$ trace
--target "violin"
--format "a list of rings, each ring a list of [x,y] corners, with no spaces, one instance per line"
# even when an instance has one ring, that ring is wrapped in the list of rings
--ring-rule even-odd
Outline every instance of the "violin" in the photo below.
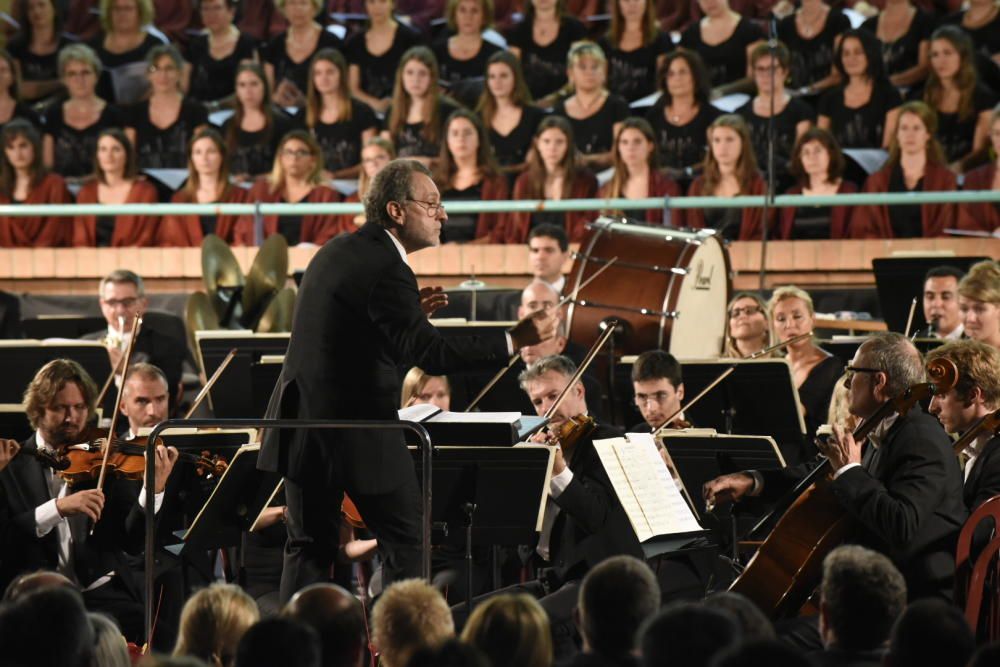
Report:
[[[571,451],[580,440],[590,435],[596,427],[596,422],[592,416],[586,414],[582,414],[570,418],[563,422],[558,428],[548,432],[548,437],[550,441],[563,447],[565,451]]]
[[[344,520],[351,526],[356,529],[365,529],[366,525],[359,511],[351,498],[345,493],[342,500],[341,515]]]

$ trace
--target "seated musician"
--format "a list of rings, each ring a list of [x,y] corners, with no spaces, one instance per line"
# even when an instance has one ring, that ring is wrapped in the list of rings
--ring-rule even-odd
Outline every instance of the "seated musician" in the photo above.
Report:
[[[148,305],[142,278],[131,270],[117,269],[105,276],[99,283],[99,298],[101,311],[107,323],[107,329],[84,335],[83,340],[102,340],[108,349],[112,367],[120,375],[121,371],[117,368],[131,334],[136,313],[144,318]],[[133,362],[149,362],[162,370],[168,381],[170,404],[175,405],[181,389],[182,367],[186,342],[157,328],[150,321],[144,321],[133,354]]]
[[[631,376],[635,403],[644,420],[630,428],[629,432],[649,432],[662,426],[668,417],[675,415],[671,427],[682,428],[688,426],[679,412],[684,396],[681,365],[672,355],[662,350],[657,349],[641,353],[633,365]]]
[[[401,393],[401,407],[404,408],[412,405],[423,404],[433,404],[441,410],[446,411],[450,410],[451,389],[447,376],[436,376],[428,374],[418,367],[412,367],[404,378]]]
[[[126,552],[136,554],[142,550],[145,491],[142,483],[108,475],[101,490],[92,482],[70,486],[32,453],[39,451],[61,456],[69,446],[79,442],[95,413],[96,386],[84,369],[74,361],[57,358],[40,369],[25,392],[25,409],[35,433],[21,444],[21,451],[0,474],[0,551],[0,587],[4,587],[19,574],[40,569],[56,570],[81,586],[85,602],[91,610],[104,611],[116,618],[127,638],[138,641],[143,633],[142,585],[131,576],[126,560]],[[167,482],[178,452],[161,446],[156,449],[155,473],[156,508],[158,512]]]
[[[531,270],[535,280],[540,280],[548,284],[555,290],[557,294],[561,294],[566,282],[562,272],[562,268],[570,255],[568,240],[565,230],[558,225],[543,223],[532,228],[528,235],[529,261]]]
[[[937,418],[948,433],[963,435],[981,418],[1000,409],[1000,350],[979,341],[962,340],[949,342],[928,352],[927,360],[946,359],[956,363],[959,379],[957,385],[946,393],[933,395],[928,410]],[[1000,438],[988,430],[980,435],[964,452],[969,456],[964,468],[964,501],[971,514],[989,498],[1000,494]]]
[[[965,275],[963,271],[951,265],[940,265],[932,268],[925,274],[922,305],[927,328],[919,332],[921,336],[951,340],[958,340],[963,337],[964,331],[958,300],[958,284]]]
[[[890,557],[906,578],[910,599],[932,596],[950,598],[954,573],[954,545],[968,512],[962,501],[962,481],[957,459],[952,453],[948,437],[932,417],[915,405],[904,415],[893,414],[881,421],[866,443],[855,442],[853,435],[836,426],[831,440],[820,443],[822,452],[829,458],[832,475],[831,489],[840,506],[860,525],[852,540]],[[919,352],[903,335],[892,333],[873,334],[860,346],[848,368],[849,412],[867,421],[884,403],[902,394],[907,388],[925,381],[925,373]],[[711,504],[752,495],[776,498],[791,489],[809,470],[809,463],[780,470],[768,471],[749,471],[721,476],[705,484],[704,498]]]

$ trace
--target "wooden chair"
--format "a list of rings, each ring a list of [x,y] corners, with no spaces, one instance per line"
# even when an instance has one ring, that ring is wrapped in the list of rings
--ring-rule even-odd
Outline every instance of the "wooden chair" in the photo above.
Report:
[[[956,601],[964,606],[966,618],[971,628],[975,630],[979,641],[994,641],[1000,638],[1000,536],[997,529],[1000,525],[1000,496],[994,496],[975,510],[966,522],[960,534],[956,551]],[[992,537],[987,545],[977,554],[972,551],[979,546],[975,541],[976,534],[983,535],[984,521],[992,519],[994,523]]]

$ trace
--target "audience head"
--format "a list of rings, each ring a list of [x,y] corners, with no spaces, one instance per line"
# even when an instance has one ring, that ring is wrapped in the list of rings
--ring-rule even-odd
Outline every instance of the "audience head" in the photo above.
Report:
[[[323,0],[275,0],[274,5],[291,25],[304,25],[312,22],[317,15],[322,11],[323,5]]]
[[[421,135],[428,142],[436,144],[440,139],[440,105],[439,66],[436,57],[431,49],[425,46],[414,46],[406,51],[400,61],[396,73],[391,106],[391,113],[387,123],[390,134],[395,136],[405,122],[411,106],[418,103],[423,107],[424,125]]]
[[[0,94],[5,94],[15,101],[19,99],[18,71],[17,66],[12,56],[7,50],[0,48]]]
[[[396,157],[395,149],[391,141],[379,136],[375,136],[368,140],[362,148],[361,153],[361,172],[359,176],[359,186],[358,193],[363,198],[368,191],[371,183],[377,173]]]
[[[452,32],[460,34],[478,34],[493,25],[494,11],[494,5],[493,0],[448,0],[445,12],[448,27]]]
[[[813,331],[814,325],[815,313],[812,299],[807,292],[793,285],[777,288],[773,293],[768,303],[768,309],[771,313],[773,328],[779,341],[784,342],[803,334]],[[808,348],[811,344],[811,338],[807,338],[787,346],[788,351]]]
[[[658,167],[658,152],[655,134],[648,121],[638,117],[629,117],[622,122],[615,140],[612,163],[614,169],[609,188],[609,196],[615,198],[624,196],[624,189],[633,170],[648,169],[650,178]]]
[[[574,144],[572,127],[566,119],[560,116],[545,116],[536,129],[533,141],[526,158],[526,171],[529,175],[528,195],[543,196],[545,178],[548,174],[560,169],[563,171],[563,196],[568,196],[579,165],[577,151]]]
[[[826,649],[835,648],[851,652],[873,651],[883,645],[888,637],[893,624],[906,605],[907,589],[903,576],[888,558],[882,554],[857,545],[845,545],[834,550],[824,559],[821,592],[820,632]]]
[[[147,74],[150,85],[153,92],[169,92],[180,91],[181,77],[185,63],[181,55],[173,45],[164,44],[153,47],[146,56]]]
[[[711,96],[711,82],[703,60],[698,52],[680,47],[666,54],[658,68],[657,79],[661,95],[661,100],[665,106],[670,106],[674,96],[682,96],[693,95],[695,103],[702,107],[709,104]]]
[[[836,184],[842,177],[845,166],[843,154],[838,143],[830,131],[817,127],[811,127],[795,143],[789,170],[800,186],[808,187],[814,178],[823,183]]]
[[[94,160],[94,176],[101,184],[109,184],[109,177],[128,181],[135,179],[138,174],[137,160],[133,144],[122,129],[115,127],[102,129],[98,136]]]
[[[98,667],[131,667],[132,663],[126,640],[116,622],[110,617],[101,613],[87,613],[94,635],[94,664]]]
[[[647,47],[654,41],[659,30],[659,24],[656,13],[656,3],[652,0],[641,0],[640,2],[616,0],[612,0],[608,3],[611,11],[611,24],[608,34],[609,42],[613,45],[618,46],[626,29],[627,20],[626,15],[631,19],[641,15],[641,26],[642,44]]]
[[[489,137],[481,118],[472,111],[465,109],[457,109],[446,120],[443,131],[445,140],[441,144],[439,157],[438,182],[442,188],[449,188],[453,177],[460,163],[472,160],[482,176],[495,176],[498,172]]]
[[[477,110],[481,115],[487,125],[491,124],[492,120],[497,108],[497,99],[508,99],[518,107],[523,107],[531,103],[532,99],[531,94],[526,82],[520,60],[509,51],[503,50],[492,54],[487,61],[486,72],[486,83],[478,104]]]
[[[724,357],[741,358],[760,350],[770,347],[773,343],[773,331],[771,326],[770,313],[767,304],[757,293],[742,292],[735,295],[727,305],[728,325],[724,353]]]
[[[236,18],[238,0],[199,0],[197,6],[202,24],[209,32],[220,32],[226,29],[233,24]]]
[[[640,354],[633,365],[631,374],[635,403],[646,423],[653,427],[659,427],[672,415],[676,414],[680,409],[684,396],[681,365],[670,353],[655,348]]]
[[[407,663],[407,667],[490,667],[491,664],[485,655],[476,647],[455,639],[450,639],[437,646],[424,647],[416,651]]]
[[[29,667],[37,665],[50,665],[62,667],[91,667],[94,651],[94,633],[80,594],[64,585],[36,590],[0,608],[0,651],[5,667]],[[57,630],[58,636],[52,635]]]
[[[739,625],[730,613],[693,603],[674,603],[665,607],[644,625],[641,631],[641,662],[644,667],[707,667],[715,656],[741,643],[742,635]]]
[[[538,4],[545,0],[527,0],[524,4],[525,21],[533,22],[536,15],[539,11]],[[556,18],[561,20],[566,13],[566,0],[556,0],[554,10]],[[552,2],[544,3],[551,8]]]
[[[17,0],[16,5],[17,11],[15,15],[21,17],[19,36],[24,44],[31,44],[35,30],[51,29],[54,36],[60,35],[63,30],[67,3],[56,0]]]
[[[239,641],[236,652],[235,667],[273,667],[279,665],[283,667],[322,667],[321,656],[320,639],[316,631],[308,625],[292,618],[282,617],[273,617],[261,620],[250,627]]]
[[[710,594],[701,602],[704,606],[729,612],[737,622],[741,630],[741,635],[745,641],[768,640],[776,637],[774,628],[770,620],[755,603],[742,594],[726,591]]]
[[[138,274],[126,269],[116,269],[100,280],[98,292],[101,310],[110,329],[120,332],[131,332],[137,315],[141,317],[145,313],[148,303],[144,290],[144,284],[142,279]]]
[[[892,629],[888,652],[882,663],[888,667],[899,667],[913,665],[933,665],[937,667],[964,667],[975,650],[975,638],[959,608],[943,600],[935,599],[924,599],[913,602],[904,610]]]
[[[170,388],[167,378],[161,369],[150,363],[140,362],[131,365],[126,375],[119,409],[126,418],[133,434],[138,434],[139,429],[152,427],[168,418],[168,409],[170,394]]]
[[[966,276],[959,282],[958,291],[959,297],[958,302],[965,333],[969,337],[1000,348],[1000,262],[987,260],[973,265]]]
[[[187,600],[182,609],[177,641],[173,653],[178,656],[190,655],[206,661],[214,667],[230,667],[236,655],[237,646],[244,633],[260,619],[257,603],[239,587],[231,584],[215,583],[198,591]]]
[[[312,627],[320,637],[323,667],[360,667],[363,658],[366,638],[365,615],[361,602],[348,591],[334,584],[322,583],[308,586],[295,594],[283,610],[283,615],[293,618]]]
[[[723,173],[732,173],[743,188],[748,187],[752,180],[759,176],[757,164],[752,146],[749,128],[746,122],[741,116],[734,114],[725,114],[718,117],[710,124],[707,133],[709,147],[703,167],[704,191],[706,195],[711,195],[722,179]]]
[[[77,591],[77,585],[65,576],[55,571],[42,570],[19,575],[9,583],[3,595],[2,602],[13,602],[34,591],[41,589],[53,587],[66,587]]]
[[[352,113],[350,101],[349,72],[347,61],[338,49],[324,48],[317,51],[310,62],[306,96],[305,122],[307,127],[314,128],[319,120],[322,112],[325,96],[335,95],[340,102],[338,121],[350,121]]]
[[[871,334],[859,347],[849,367],[855,369],[848,372],[845,384],[848,389],[848,400],[850,413],[863,419],[873,414],[882,403],[898,396],[908,388],[924,380],[925,374],[921,355],[910,340],[901,334],[893,332]]]
[[[902,154],[911,155],[925,154],[927,161],[944,164],[944,154],[942,148],[935,135],[938,129],[938,121],[937,112],[922,101],[909,101],[900,106],[895,128],[892,134],[889,150],[889,157],[885,168],[890,168],[898,163]]]
[[[774,44],[761,41],[750,52],[750,64],[752,75],[759,95],[778,95],[784,90],[785,82],[790,70],[791,55],[787,47],[779,41]]]
[[[366,220],[395,233],[405,250],[409,252],[440,244],[441,227],[448,217],[440,203],[440,195],[428,168],[416,160],[398,159],[390,162],[376,175],[368,192],[364,198]]]
[[[246,109],[259,109],[264,113],[269,125],[272,118],[272,92],[263,68],[259,64],[252,62],[244,62],[237,66],[235,82],[234,122],[230,124],[230,132],[237,131]],[[235,135],[231,139],[231,145],[235,145]]]
[[[606,83],[608,64],[604,51],[597,43],[587,40],[582,40],[572,44],[567,54],[567,74],[568,82],[573,90],[595,91],[604,88]]]
[[[965,274],[961,269],[948,265],[941,265],[931,268],[925,275],[923,289],[923,312],[925,320],[932,325],[935,332],[942,337],[946,336],[956,329],[961,323],[961,315],[958,304],[958,284]]]
[[[401,407],[406,407],[417,404],[431,404],[446,412],[450,409],[451,388],[446,376],[436,376],[428,374],[418,367],[412,367],[404,377],[401,394]]]
[[[547,223],[543,223],[532,228],[528,236],[529,261],[534,278],[553,284],[562,277],[562,267],[570,256],[568,240],[565,230],[561,227]]]
[[[322,149],[313,135],[305,130],[295,129],[285,134],[278,144],[275,159],[269,180],[273,192],[283,189],[289,180],[302,180],[312,185],[320,185],[324,165]]]
[[[881,48],[881,43],[872,31],[862,28],[852,28],[841,33],[841,41],[837,46],[834,61],[835,66],[845,81],[853,77],[860,78],[879,84],[889,85],[884,70],[884,66]]]
[[[636,636],[638,628],[659,609],[661,597],[660,588],[656,576],[645,562],[631,556],[619,555],[604,560],[587,573],[580,586],[575,618],[584,643],[584,652],[592,652],[612,660],[624,658],[632,653],[636,647]]]
[[[526,594],[502,594],[485,601],[475,607],[462,632],[462,640],[480,650],[493,665],[510,665],[520,667],[550,667],[553,659],[553,648],[548,617],[536,599]]]
[[[155,13],[152,0],[100,0],[99,11],[101,27],[106,34],[121,34],[136,33],[153,22]]]
[[[217,200],[221,200],[231,187],[228,146],[218,131],[213,128],[201,128],[194,133],[189,143],[188,150],[188,178],[184,188],[194,200],[200,186],[202,178],[209,179],[215,178],[216,184],[216,194]]]
[[[80,43],[75,43],[63,47],[58,53],[58,66],[59,76],[70,98],[87,98],[94,95],[102,68],[101,62],[95,52],[87,45]]]
[[[541,358],[527,367],[518,377],[521,388],[527,393],[538,415],[545,414],[566,387],[577,369],[573,361],[564,355],[554,355]],[[550,416],[550,426],[555,432],[568,420],[587,412],[585,391],[583,382],[579,379],[571,388],[555,413]]]
[[[420,579],[408,579],[391,584],[376,602],[371,617],[372,641],[381,655],[381,664],[385,667],[405,667],[414,653],[422,648],[436,648],[454,635],[455,631],[451,611],[441,592]]]
[[[35,375],[24,394],[23,404],[31,427],[40,432],[45,442],[51,447],[57,448],[78,442],[77,438],[93,415],[98,391],[92,379],[78,362],[70,359],[56,359],[44,365]]]
[[[962,26],[949,24],[936,28],[931,37],[929,51],[929,69],[927,81],[924,88],[923,101],[933,108],[940,109],[943,103],[945,81],[951,83],[959,90],[958,115],[960,119],[967,120],[975,114],[973,97],[977,86],[977,75],[975,65],[974,47],[972,40]]]
[[[816,664],[806,656],[787,643],[776,639],[761,639],[746,642],[728,650],[715,658],[711,663],[711,667],[757,667],[763,665],[770,667],[812,667]]]
[[[0,162],[0,191],[9,198],[13,196],[18,172],[27,172],[32,186],[36,186],[47,172],[43,160],[42,140],[39,131],[29,122],[19,118],[15,118],[3,126],[0,136],[0,143],[3,149],[2,162]]]

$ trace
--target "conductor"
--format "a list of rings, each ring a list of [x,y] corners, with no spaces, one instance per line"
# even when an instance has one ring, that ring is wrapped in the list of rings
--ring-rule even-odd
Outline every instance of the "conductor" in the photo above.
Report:
[[[446,216],[439,192],[428,169],[414,160],[395,160],[376,175],[365,201],[366,224],[353,234],[340,236],[325,245],[312,259],[299,291],[289,346],[266,416],[299,419],[396,420],[401,381],[396,368],[418,366],[434,376],[461,370],[502,366],[516,349],[554,336],[556,315],[542,310],[523,318],[509,333],[444,338],[426,318],[447,301],[440,287],[419,289],[406,255],[439,244]],[[264,436],[258,465],[261,469],[280,472],[285,477],[288,539],[280,592],[283,602],[307,584],[327,580],[339,543],[338,529],[342,492],[347,492],[377,539],[387,582],[420,575],[420,491],[413,464],[400,432],[387,430],[272,429]]]

